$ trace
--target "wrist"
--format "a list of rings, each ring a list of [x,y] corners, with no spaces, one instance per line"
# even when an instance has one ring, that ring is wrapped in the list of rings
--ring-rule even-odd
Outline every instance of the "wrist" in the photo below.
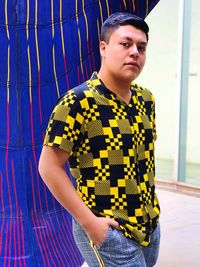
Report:
[[[85,231],[87,231],[91,230],[91,229],[96,227],[97,223],[97,217],[91,212],[92,213],[88,215],[90,216],[84,216],[79,222],[82,227]]]

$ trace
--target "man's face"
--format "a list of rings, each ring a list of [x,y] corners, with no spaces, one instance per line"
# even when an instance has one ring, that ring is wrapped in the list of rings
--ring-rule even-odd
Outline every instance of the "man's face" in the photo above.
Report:
[[[126,82],[130,82],[137,78],[142,70],[145,63],[146,57],[146,52],[147,40],[146,36],[144,32],[130,25],[125,25],[118,28],[111,34],[110,39],[108,43],[101,41],[100,46],[100,51],[102,59],[102,66],[107,73],[107,75],[110,75],[118,80]]]

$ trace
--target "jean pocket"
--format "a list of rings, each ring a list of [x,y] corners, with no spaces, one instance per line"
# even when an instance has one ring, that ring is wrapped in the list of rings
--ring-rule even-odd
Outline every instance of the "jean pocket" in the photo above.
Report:
[[[97,246],[97,249],[101,249],[106,246],[107,246],[107,245],[109,242],[110,235],[110,231],[112,231],[112,229],[110,226],[107,231],[106,235],[102,243],[100,244],[102,245]]]

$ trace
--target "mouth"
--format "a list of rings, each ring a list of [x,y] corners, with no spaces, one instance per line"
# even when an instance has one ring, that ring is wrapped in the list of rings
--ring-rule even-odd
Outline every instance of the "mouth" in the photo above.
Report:
[[[131,66],[136,68],[139,69],[139,65],[135,62],[129,62],[124,64],[127,66]]]

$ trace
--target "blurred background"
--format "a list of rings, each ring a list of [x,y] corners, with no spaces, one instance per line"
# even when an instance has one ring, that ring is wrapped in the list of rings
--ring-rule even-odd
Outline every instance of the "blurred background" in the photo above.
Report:
[[[159,258],[156,267],[199,267],[200,257],[199,253],[200,243],[200,139],[199,135],[200,129],[200,40],[199,35],[200,21],[199,17],[200,3],[198,0],[162,0],[156,6],[146,19],[150,28],[149,46],[147,53],[147,61],[144,69],[137,82],[147,87],[153,92],[156,101],[157,131],[158,136],[155,153],[156,161],[157,193],[159,197],[161,206],[161,244]]]
[[[162,0],[158,4],[146,19],[150,28],[150,34],[149,45],[147,53],[147,62],[144,70],[137,82],[146,86],[153,92],[156,102],[157,127],[158,137],[156,147],[157,169],[157,179],[170,181],[200,187],[200,139],[199,135],[200,129],[200,42],[199,34],[200,22],[199,16],[200,6],[200,2],[197,0],[186,1]],[[185,2],[185,15],[182,11],[183,2]]]

